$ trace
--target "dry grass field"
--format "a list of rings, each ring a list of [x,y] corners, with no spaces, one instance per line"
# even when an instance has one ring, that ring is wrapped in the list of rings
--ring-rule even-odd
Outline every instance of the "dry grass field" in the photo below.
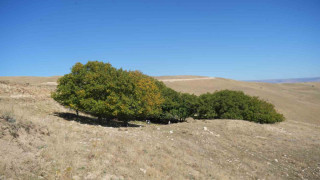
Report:
[[[116,121],[111,127],[93,124],[94,118],[81,114],[81,118],[77,121],[71,111],[61,106],[50,98],[50,92],[55,89],[57,77],[0,77],[0,179],[133,179],[268,179],[320,179],[320,83],[276,84],[245,82],[219,78],[211,78],[191,76],[185,76],[171,77],[156,77],[164,82],[170,87],[179,91],[198,94],[224,89],[241,90],[250,95],[258,96],[274,104],[277,110],[285,115],[286,121],[278,124],[264,125],[238,120],[197,120],[189,119],[184,123],[165,125],[131,122],[131,127],[117,127]]]

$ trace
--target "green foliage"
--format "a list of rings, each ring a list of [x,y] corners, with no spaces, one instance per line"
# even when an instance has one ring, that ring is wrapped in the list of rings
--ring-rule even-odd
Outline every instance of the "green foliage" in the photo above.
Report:
[[[52,96],[56,101],[65,106],[75,110],[84,112],[101,118],[111,119],[116,118],[125,121],[136,118],[144,118],[150,116],[155,116],[161,113],[161,108],[162,98],[154,79],[143,74],[137,71],[131,72],[125,71],[121,69],[117,69],[113,67],[108,63],[94,61],[90,61],[84,65],[78,63],[72,67],[71,73],[66,75],[59,79],[56,92],[52,93]]]
[[[179,113],[179,105],[180,107],[179,100],[179,93],[170,88],[166,87],[162,82],[157,81],[157,85],[160,90],[161,94],[161,95],[164,99],[163,103],[161,105],[161,113],[158,117],[152,118],[152,119],[160,121],[176,120],[180,117],[178,117]]]
[[[161,104],[162,104],[164,100],[158,87],[155,79],[149,76],[145,75],[138,71],[134,71],[129,73],[132,80],[133,86],[134,87],[133,98],[136,102],[135,114],[134,116],[139,119],[142,119],[156,117],[160,115],[162,111],[161,110]]]
[[[198,97],[196,95],[192,94],[184,93],[180,93],[180,114],[181,120],[184,120],[188,117],[192,117],[197,113],[198,105],[197,101]]]
[[[168,87],[163,83],[138,71],[127,71],[112,67],[111,64],[95,61],[90,61],[86,64],[76,63],[72,68],[70,73],[65,75],[58,80],[58,85],[56,91],[52,93],[52,97],[61,104],[72,109],[90,114],[100,119],[112,119],[116,118],[125,122],[136,119],[144,120],[149,119],[165,122],[169,121],[184,121],[188,117],[195,117],[199,119],[210,119],[214,118],[225,119],[242,119],[262,123],[271,123],[283,121],[284,116],[276,112],[273,105],[257,98],[245,95],[243,92],[226,90],[213,93],[203,94],[199,96],[178,92]]]
[[[198,111],[198,118],[201,119],[205,118],[208,119],[212,118],[221,119],[239,119],[257,122],[260,123],[271,123],[280,122],[284,120],[283,115],[276,112],[273,105],[265,101],[261,100],[256,97],[252,97],[244,94],[243,92],[239,91],[224,90],[213,93],[209,93],[200,95],[198,100],[199,104]]]
[[[197,111],[197,96],[185,93],[181,93],[174,90],[164,85],[164,83],[157,81],[157,85],[161,92],[161,96],[165,99],[161,105],[162,113],[158,116],[157,120],[164,121],[185,121],[186,118],[189,117],[193,116]]]

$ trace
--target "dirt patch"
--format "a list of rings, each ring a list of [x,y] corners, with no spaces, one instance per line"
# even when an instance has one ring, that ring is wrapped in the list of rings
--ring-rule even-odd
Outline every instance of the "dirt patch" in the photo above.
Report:
[[[56,82],[46,82],[44,83],[40,83],[43,85],[51,85],[55,86],[59,84]]]
[[[39,162],[39,154],[41,151],[41,149],[46,147],[46,139],[50,134],[47,128],[43,126],[39,126],[31,122],[9,122],[5,119],[0,118],[0,160],[0,178],[2,174],[5,177],[13,177],[38,178],[38,175],[41,176],[41,169],[42,165],[40,160]]]

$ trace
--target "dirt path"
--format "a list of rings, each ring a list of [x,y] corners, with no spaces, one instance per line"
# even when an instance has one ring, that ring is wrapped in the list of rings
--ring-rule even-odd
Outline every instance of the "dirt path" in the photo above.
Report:
[[[206,80],[215,79],[215,77],[210,77],[204,78],[206,77],[202,78],[197,78],[183,79],[160,79],[160,81],[167,82],[172,82],[181,81],[185,81],[200,80]]]

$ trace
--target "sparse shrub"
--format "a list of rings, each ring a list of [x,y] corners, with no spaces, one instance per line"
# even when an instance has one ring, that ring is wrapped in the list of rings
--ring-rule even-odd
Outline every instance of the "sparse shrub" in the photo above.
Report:
[[[244,94],[243,92],[239,91],[224,90],[213,93],[207,93],[199,96],[198,119],[208,119],[212,118],[221,119],[238,119],[252,121],[259,123],[271,123],[280,122],[284,120],[284,116],[276,112],[273,105],[263,100],[261,100],[257,97],[252,97]]]
[[[4,110],[6,111],[2,111],[0,117],[8,122],[13,123],[17,122],[16,121],[16,119],[15,119],[13,110]]]

